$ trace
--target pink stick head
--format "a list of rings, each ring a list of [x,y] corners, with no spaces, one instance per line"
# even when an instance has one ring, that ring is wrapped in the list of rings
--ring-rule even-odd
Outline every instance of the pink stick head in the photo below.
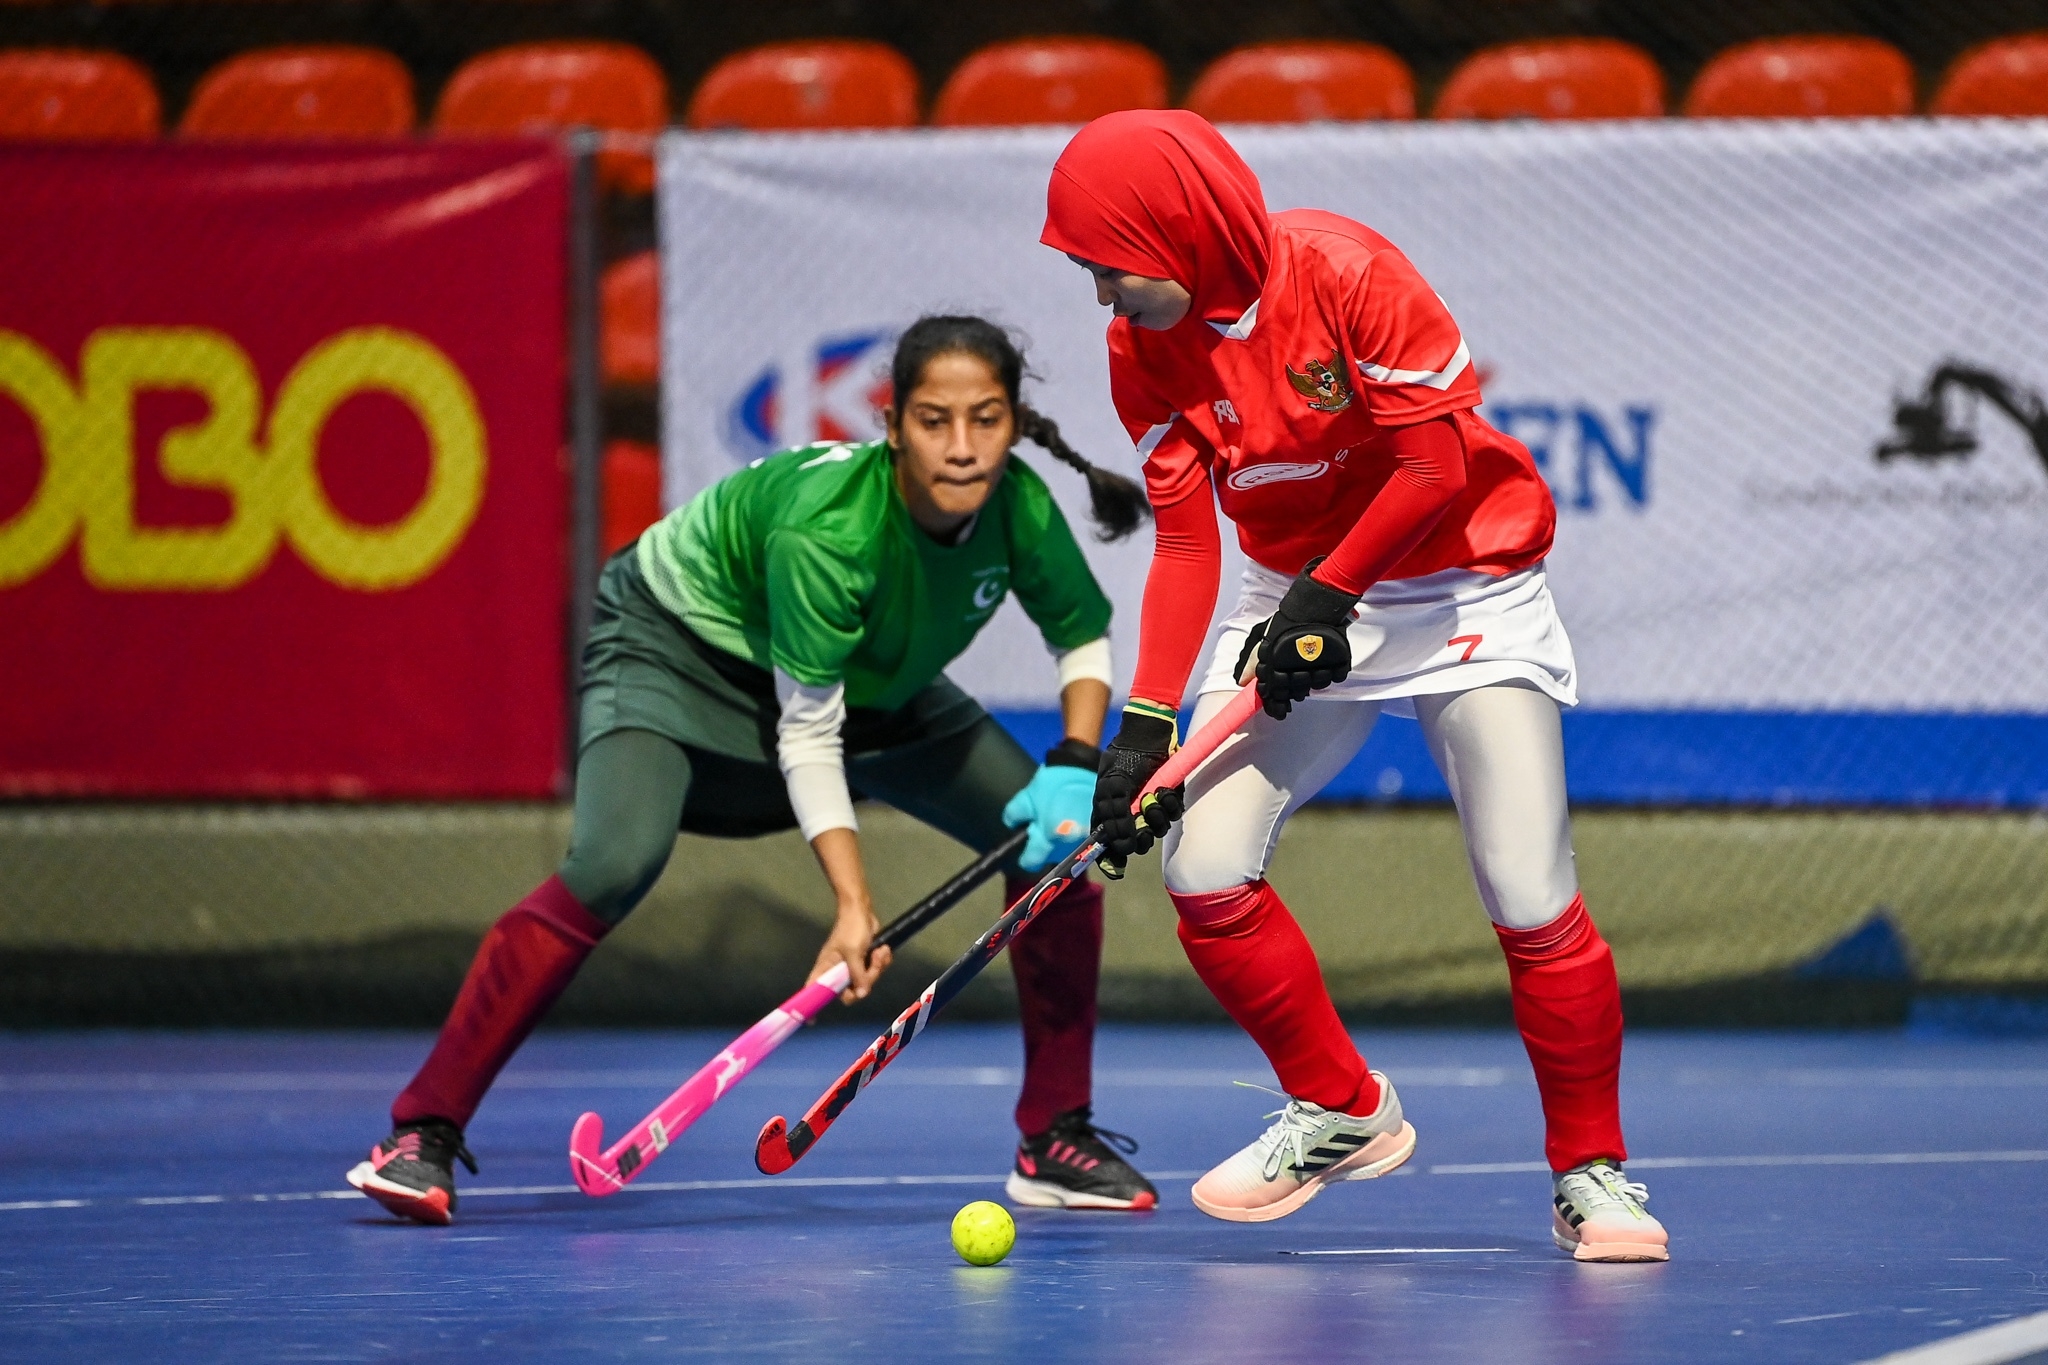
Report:
[[[602,1197],[617,1192],[625,1183],[603,1159],[603,1120],[596,1112],[587,1112],[580,1116],[573,1128],[570,1141],[570,1165],[573,1179],[583,1192],[594,1197]]]

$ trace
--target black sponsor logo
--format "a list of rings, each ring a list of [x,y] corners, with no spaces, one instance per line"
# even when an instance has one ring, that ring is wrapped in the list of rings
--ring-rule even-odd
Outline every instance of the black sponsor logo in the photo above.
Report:
[[[1951,459],[1966,459],[1980,447],[1976,420],[1985,405],[2011,419],[2028,438],[2038,458],[2048,469],[2048,405],[2039,393],[1986,368],[1951,359],[1943,361],[1930,374],[1918,395],[1895,397],[1893,408],[1894,433],[1876,446],[1874,456],[1881,465],[1903,457],[1931,464]]]

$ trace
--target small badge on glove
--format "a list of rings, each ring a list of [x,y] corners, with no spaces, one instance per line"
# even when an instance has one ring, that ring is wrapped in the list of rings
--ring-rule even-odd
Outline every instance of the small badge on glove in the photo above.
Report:
[[[1339,590],[1314,578],[1312,572],[1322,560],[1311,560],[1292,583],[1273,614],[1250,629],[1236,663],[1239,684],[1256,678],[1265,713],[1275,719],[1285,718],[1294,703],[1306,700],[1312,692],[1341,681],[1349,674],[1352,662],[1347,631],[1361,595]]]

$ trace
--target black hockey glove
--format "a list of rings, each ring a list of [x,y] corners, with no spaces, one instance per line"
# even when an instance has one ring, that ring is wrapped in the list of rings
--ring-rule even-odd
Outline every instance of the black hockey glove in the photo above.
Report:
[[[1103,751],[1095,789],[1093,820],[1105,850],[1098,864],[1104,876],[1112,880],[1122,878],[1127,857],[1147,853],[1155,842],[1184,812],[1184,787],[1161,789],[1147,796],[1141,816],[1132,812],[1132,800],[1178,745],[1176,721],[1144,710],[1126,708],[1118,735]]]
[[[1285,719],[1294,703],[1306,700],[1311,692],[1345,679],[1352,665],[1347,630],[1351,615],[1361,598],[1313,579],[1310,572],[1323,561],[1320,556],[1310,561],[1293,581],[1275,613],[1250,631],[1238,661],[1236,675],[1241,683],[1252,679],[1248,667],[1256,660],[1255,674],[1266,713],[1275,719]]]

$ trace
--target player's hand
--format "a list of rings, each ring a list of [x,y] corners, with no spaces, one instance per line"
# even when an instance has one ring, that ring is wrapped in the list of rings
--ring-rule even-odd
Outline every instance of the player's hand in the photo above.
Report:
[[[1275,719],[1285,719],[1294,703],[1306,700],[1311,692],[1345,679],[1352,664],[1347,628],[1360,598],[1312,578],[1312,570],[1323,561],[1320,556],[1310,561],[1292,583],[1276,611],[1250,631],[1238,660],[1236,673],[1240,686],[1256,677],[1265,712]]]
[[[1095,787],[1093,817],[1105,850],[1099,864],[1106,878],[1121,879],[1128,857],[1147,853],[1155,842],[1184,812],[1184,786],[1162,789],[1147,795],[1141,814],[1132,813],[1133,799],[1178,745],[1176,721],[1127,706],[1118,735],[1104,751]]]
[[[880,926],[870,907],[841,905],[832,930],[821,949],[807,981],[815,981],[842,961],[849,968],[851,984],[840,996],[842,1003],[851,1004],[867,996],[876,980],[892,961],[892,950],[886,945],[869,952],[870,945]]]
[[[1038,872],[1071,854],[1087,836],[1092,820],[1093,801],[1101,755],[1096,746],[1070,737],[1046,754],[1044,764],[1035,772],[1029,783],[1012,797],[1001,814],[1006,827],[1030,826],[1026,843],[1018,862],[1021,871]]]

